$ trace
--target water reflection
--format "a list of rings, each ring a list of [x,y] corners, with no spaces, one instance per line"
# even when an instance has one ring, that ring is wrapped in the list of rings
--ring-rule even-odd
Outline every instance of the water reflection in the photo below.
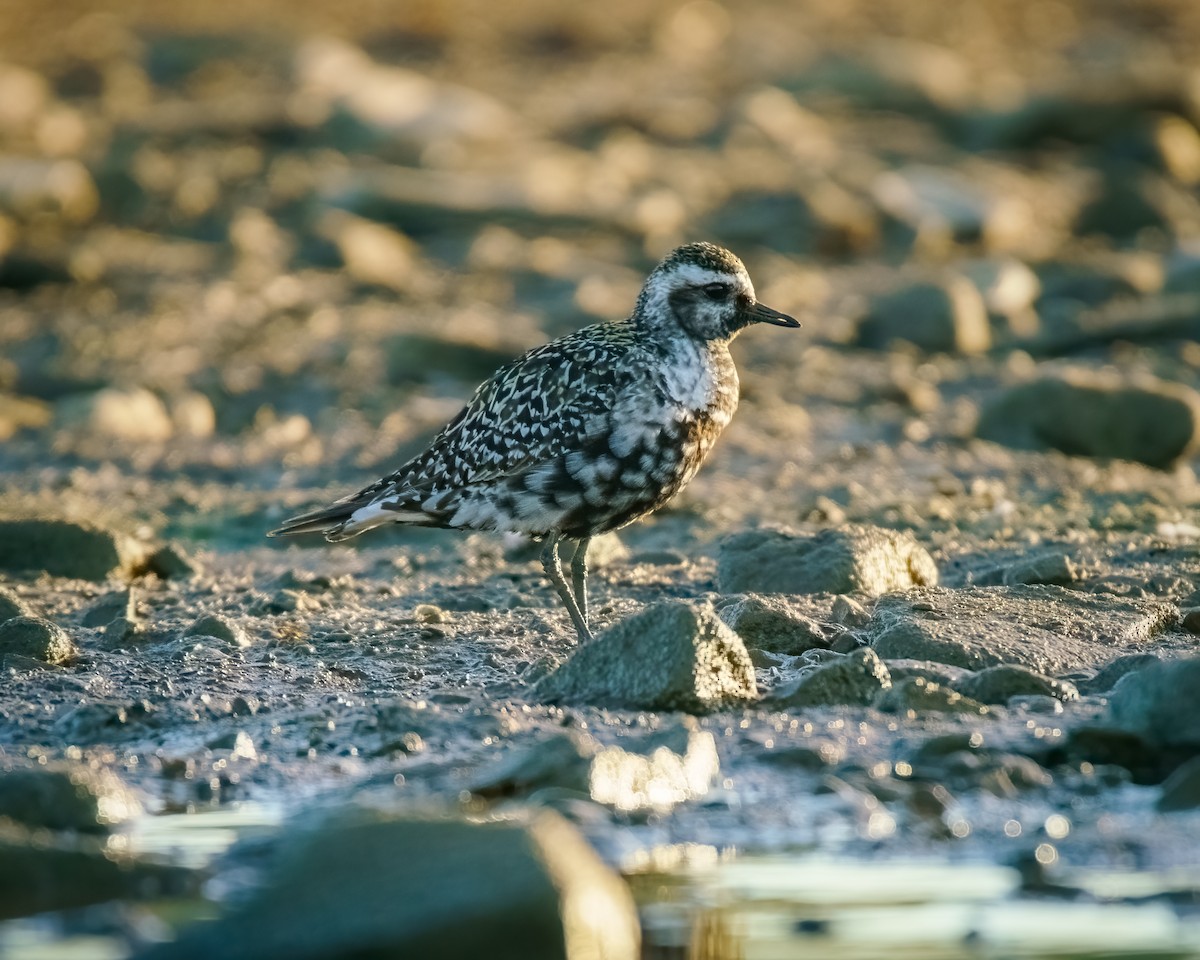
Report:
[[[1065,958],[1098,957],[1147,958],[1200,956],[1200,917],[1178,913],[1163,895],[1200,884],[1200,875],[1097,874],[1094,888],[1081,871],[1078,899],[1021,897],[1019,874],[1011,869],[994,865],[898,862],[838,862],[821,858],[744,858],[717,862],[682,876],[644,876],[632,878],[643,905],[647,957],[699,960],[876,960],[998,960],[1002,958]],[[1114,902],[1091,898],[1105,891],[1147,899],[1137,902]]]

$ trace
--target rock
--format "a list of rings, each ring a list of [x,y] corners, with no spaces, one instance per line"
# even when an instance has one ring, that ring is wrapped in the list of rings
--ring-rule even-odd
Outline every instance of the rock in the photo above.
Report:
[[[535,686],[534,695],[539,700],[592,703],[608,707],[654,710],[706,711],[752,700],[757,696],[753,666],[742,640],[721,621],[711,607],[694,606],[681,601],[662,601],[611,627],[593,642],[578,648],[569,660]]]
[[[1023,584],[1051,584],[1064,586],[1080,579],[1080,573],[1069,555],[1057,552],[1049,552],[1030,557],[1022,558],[1005,568],[1003,575],[1003,583],[1008,586]]]
[[[890,689],[892,685],[888,669],[871,649],[856,651],[822,665],[793,683],[773,691],[769,698],[772,708],[784,710],[794,708],[871,704],[881,692]]]
[[[9,619],[0,625],[0,663],[11,657],[25,658],[53,665],[65,665],[76,659],[79,654],[78,648],[68,634],[54,623],[40,618],[23,616]]]
[[[990,193],[981,187],[978,180],[945,167],[915,165],[881,174],[875,181],[873,194],[880,207],[898,221],[907,225],[921,243],[943,247],[951,242],[976,243],[982,240],[992,247],[1011,247],[1030,223],[1031,215],[1025,202],[1010,194]]]
[[[475,822],[447,819],[419,819],[345,810],[328,818],[320,827],[291,840],[263,887],[217,919],[184,930],[177,942],[155,946],[138,955],[141,960],[185,960],[220,956],[226,960],[329,960],[341,957],[487,957],[493,960],[540,958],[635,960],[639,955],[639,927],[634,903],[624,882],[599,859],[576,829],[556,814],[543,811],[517,819]],[[297,917],[329,917],[321,924],[297,923]]]
[[[1000,664],[982,670],[958,683],[956,687],[963,695],[986,704],[1003,704],[1017,696],[1046,695],[1062,701],[1073,701],[1079,699],[1079,692],[1073,683],[1050,678],[1025,667],[1013,664]]]
[[[1106,663],[1121,644],[1142,644],[1174,624],[1173,608],[1088,594],[1053,586],[1024,585],[1011,587],[971,587],[955,590],[926,588],[880,599],[867,632],[872,647],[884,660],[901,659],[927,660],[977,670],[1000,664],[1017,664],[1043,674],[1054,675]]]
[[[336,247],[347,273],[359,283],[389,288],[401,293],[411,287],[416,269],[419,248],[411,239],[391,227],[340,211],[330,211],[318,225],[318,234],[333,243]]]
[[[1193,634],[1200,634],[1200,607],[1191,607],[1181,611],[1180,625],[1182,629]],[[0,619],[3,619],[3,598],[0,594]]]
[[[704,797],[721,770],[714,735],[698,728],[692,718],[685,717],[683,728],[655,734],[631,745],[627,742],[605,748],[596,755],[591,766],[589,783],[592,799],[626,813],[641,810],[663,813],[679,804]],[[678,742],[680,732],[687,739],[682,743]]]
[[[85,523],[50,519],[0,520],[0,570],[23,573],[47,573],[53,576],[68,577],[100,581],[115,573],[130,574],[142,561],[142,552],[134,542],[118,534]]]
[[[834,598],[831,608],[830,616],[834,622],[850,628],[864,626],[870,619],[870,614],[863,605],[851,597],[839,595]]]
[[[907,678],[919,677],[942,686],[958,689],[961,682],[973,674],[969,670],[931,661],[904,659],[890,659],[885,662],[894,684]]]
[[[137,607],[136,594],[132,588],[126,588],[105,594],[86,608],[80,620],[80,624],[85,627],[103,627],[118,617],[123,617],[131,621],[137,621]]]
[[[173,544],[167,544],[151,552],[145,562],[147,572],[152,573],[162,579],[181,579],[191,576],[197,572],[199,568],[195,561],[190,557],[179,547]]]
[[[782,252],[812,254],[817,248],[814,214],[808,203],[796,192],[747,191],[736,193],[705,219],[704,234],[712,236],[719,242],[732,248],[744,248],[751,245],[767,245]]]
[[[905,341],[926,352],[983,353],[991,346],[991,334],[985,305],[979,290],[965,277],[955,275],[939,283],[917,283],[898,291],[875,298],[858,324],[857,341],[860,345],[875,349],[886,349],[895,341]]]
[[[200,896],[202,873],[181,867],[163,865],[139,860],[109,846],[107,839],[66,834],[53,834],[45,830],[31,830],[9,821],[0,820],[0,920],[60,910],[65,910],[118,899],[196,898]]]
[[[251,641],[242,627],[225,617],[210,615],[205,615],[194,622],[184,631],[184,636],[191,637],[211,637],[241,648],[251,646]]]
[[[580,792],[588,792],[592,759],[601,747],[587,734],[565,730],[555,732],[535,743],[517,746],[477,771],[468,782],[467,789],[481,797],[522,796],[538,789],[553,787]]]
[[[0,624],[12,618],[27,616],[31,613],[26,604],[14,593],[6,588],[0,587]]]
[[[86,833],[106,833],[113,827],[141,814],[142,808],[137,798],[116,774],[104,767],[93,767],[81,763],[44,765],[30,764],[11,764],[0,765],[0,815],[29,827],[79,831]]]
[[[1096,766],[1115,766],[1127,770],[1136,784],[1159,784],[1179,763],[1165,758],[1158,746],[1138,734],[1105,726],[1087,725],[1070,729],[1067,753],[1072,762],[1086,761]]]
[[[0,442],[9,440],[19,432],[26,429],[38,429],[48,424],[52,419],[52,412],[49,406],[41,400],[0,392]],[[14,277],[9,270],[13,265],[11,256],[2,256],[0,260],[0,287],[11,287],[21,282],[19,277]]]
[[[132,443],[161,443],[170,440],[174,434],[174,425],[165,404],[157,395],[146,389],[139,387],[128,389],[108,387],[89,395],[69,397],[58,403],[58,421],[62,426],[86,431],[91,434]]]
[[[1019,449],[1055,448],[1067,454],[1138,461],[1165,469],[1200,445],[1200,394],[1185,385],[1148,380],[1137,384],[1122,382],[1079,369],[1012,387],[985,407],[976,428],[979,437]]]
[[[1079,236],[1101,234],[1120,240],[1130,240],[1144,230],[1171,231],[1171,221],[1151,198],[1145,178],[1134,168],[1115,171],[1105,176],[1091,199],[1080,209],[1073,226],[1074,233]]]
[[[1200,698],[1195,694],[1200,688],[1200,657],[1194,656],[1175,660],[1163,661],[1127,675],[1118,682],[1110,694],[1106,721],[1115,728],[1136,734],[1154,743],[1169,746],[1185,746],[1189,749],[1200,750]]]
[[[797,613],[784,601],[776,597],[750,594],[720,608],[719,616],[749,647],[780,654],[797,655],[811,649],[828,647],[833,632],[823,627],[816,621]]]
[[[323,36],[305,42],[296,55],[297,95],[323,112],[354,119],[356,133],[374,143],[404,142],[419,145],[440,143],[445,140],[470,142],[507,140],[523,126],[520,118],[487,94],[454,84],[437,81],[418,72],[393,65],[376,63],[366,52],[344,40]]]
[[[398,752],[409,754],[422,751],[425,746],[424,741],[433,736],[440,736],[444,730],[445,719],[440,708],[425,701],[412,701],[401,699],[385,700],[374,707],[374,713],[357,724],[356,732],[360,734],[375,734],[381,738],[381,743],[374,753],[383,754]]]
[[[974,284],[984,298],[985,305],[989,313],[1005,317],[1021,317],[1032,309],[1042,290],[1041,283],[1036,273],[1023,262],[1011,259],[971,260],[962,266],[964,273]]]
[[[1193,187],[1200,183],[1200,131],[1184,118],[1176,115],[1163,115],[1155,121],[1153,133],[1154,142],[1163,168],[1182,184]]]
[[[1120,679],[1130,673],[1160,662],[1160,658],[1154,654],[1144,653],[1136,653],[1118,657],[1103,667],[1088,679],[1079,681],[1077,685],[1081,692],[1090,695],[1108,693]]]
[[[85,223],[93,218],[99,207],[99,196],[95,182],[85,166],[75,159],[46,159],[16,156],[9,153],[0,158],[0,209],[10,213],[23,220],[48,214],[75,223]]]
[[[1163,284],[1163,292],[1169,294],[1200,294],[1200,245],[1192,244],[1177,249],[1167,258],[1166,273]]]
[[[136,643],[146,638],[145,626],[141,620],[132,620],[124,616],[118,616],[104,626],[104,648],[109,650],[122,648],[127,645]]]
[[[667,811],[675,805],[703,797],[721,769],[713,735],[698,728],[693,718],[684,717],[680,723],[642,737],[624,736],[620,744],[601,747],[593,738],[575,731],[558,731],[531,745],[518,747],[476,772],[466,788],[483,797],[522,796],[548,787],[589,794],[594,801],[627,813],[637,810]]]
[[[448,374],[465,381],[481,380],[489,376],[504,364],[512,360],[516,354],[512,350],[420,333],[404,333],[390,338],[383,346],[389,383],[396,384],[426,381],[432,376]]]
[[[201,439],[210,437],[215,433],[217,425],[216,412],[211,400],[204,394],[197,391],[185,391],[169,398],[169,411],[175,431],[179,436]]]
[[[1163,783],[1162,792],[1157,803],[1157,809],[1164,812],[1191,810],[1200,807],[1200,756],[1196,756],[1179,766]]]
[[[987,708],[977,701],[966,697],[949,688],[922,677],[909,677],[893,684],[879,693],[875,701],[875,706],[885,712],[898,713],[913,717],[932,712],[944,712],[982,714],[987,712]]]
[[[938,574],[932,559],[910,534],[876,527],[852,525],[840,528],[823,530],[813,537],[767,530],[752,530],[730,536],[721,542],[718,554],[718,587],[722,592],[809,593],[860,593],[874,596],[916,585],[937,584]]]

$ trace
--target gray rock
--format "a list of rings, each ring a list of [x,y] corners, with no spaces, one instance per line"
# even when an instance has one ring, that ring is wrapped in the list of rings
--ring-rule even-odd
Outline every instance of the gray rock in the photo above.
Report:
[[[1173,625],[1172,607],[1087,594],[1054,586],[1024,585],[1011,587],[989,587],[952,590],[925,588],[880,599],[867,631],[872,648],[885,660],[902,659],[928,660],[974,670],[1002,664],[1018,664],[1043,674],[1057,675],[1107,662],[1122,644],[1141,644]]]
[[[83,627],[100,627],[108,624],[118,617],[123,617],[131,621],[137,621],[136,598],[133,588],[126,588],[103,595],[85,609],[80,621]]]
[[[893,683],[891,687],[882,691],[875,700],[875,706],[885,712],[904,714],[913,717],[926,713],[938,712],[982,714],[987,712],[987,707],[976,701],[960,694],[950,688],[915,675]]]
[[[1091,677],[1077,683],[1079,690],[1088,695],[1107,693],[1125,676],[1132,672],[1143,669],[1160,662],[1160,658],[1154,654],[1144,653],[1136,653],[1122,656],[1105,665]]]
[[[588,791],[592,759],[601,749],[594,739],[577,731],[561,730],[531,744],[517,745],[491,763],[486,764],[469,779],[466,788],[480,797],[523,796],[536,789],[553,787],[582,792]]]
[[[754,530],[732,535],[721,542],[718,554],[718,588],[723,592],[809,593],[861,593],[873,596],[918,585],[937,584],[937,568],[928,553],[910,534],[876,527],[852,525],[841,528],[824,530],[811,537],[779,531]]]
[[[1196,695],[1200,687],[1200,657],[1195,656],[1176,660],[1164,661],[1127,675],[1118,682],[1110,694],[1106,721],[1117,729],[1134,733],[1154,743],[1170,746],[1183,746],[1200,749],[1200,698]]]
[[[976,429],[979,437],[1019,449],[1054,448],[1073,455],[1134,460],[1164,469],[1189,453],[1200,441],[1200,394],[1185,385],[1146,380],[1135,385],[1079,370],[1014,386],[984,408]]]
[[[1071,303],[1077,306],[1096,306],[1117,299],[1137,296],[1139,292],[1129,278],[1111,264],[1098,264],[1051,260],[1038,265],[1038,276],[1043,290],[1038,302],[1039,310],[1054,301]]]
[[[828,647],[834,631],[824,628],[817,621],[796,612],[783,600],[777,597],[750,594],[720,608],[718,612],[722,620],[751,648],[789,655],[799,655],[811,649]]]
[[[1063,701],[1077,700],[1079,696],[1077,688],[1070,682],[1057,680],[1038,673],[1026,667],[1013,664],[1000,664],[982,670],[957,684],[957,689],[964,695],[986,704],[1005,704],[1013,697],[1044,695]]]
[[[198,619],[185,630],[184,635],[188,637],[210,637],[218,639],[239,647],[246,647],[250,645],[250,641],[244,629],[239,625],[232,622],[228,618],[214,615],[207,615]]]
[[[962,681],[971,675],[971,671],[958,667],[926,660],[900,659],[890,659],[885,662],[894,683],[913,677],[919,677],[937,684],[957,689]]]
[[[355,727],[356,734],[361,737],[374,738],[378,743],[370,751],[375,755],[410,754],[421,753],[426,749],[426,740],[444,735],[446,721],[441,709],[424,701],[412,701],[397,699],[385,701],[375,706],[372,714],[360,720]]]
[[[150,390],[140,387],[129,389],[107,387],[90,394],[71,395],[58,403],[56,414],[60,426],[115,440],[131,443],[162,443],[171,439],[174,433],[174,426],[165,403]]]
[[[962,265],[965,274],[976,286],[984,298],[986,307],[990,313],[1008,317],[1017,317],[1025,315],[1030,311],[1041,292],[1041,283],[1036,273],[1023,262],[1011,259],[972,260]]]
[[[486,347],[480,344],[419,333],[397,334],[384,344],[388,379],[390,383],[400,384],[425,381],[434,376],[449,374],[465,381],[476,381],[491,375],[497,368],[513,359],[515,350]]]
[[[30,612],[26,604],[13,592],[5,588],[0,588],[0,623],[16,617],[29,616]]]
[[[871,704],[881,692],[890,689],[892,684],[887,667],[872,650],[866,649],[850,653],[838,659],[822,665],[793,683],[778,689],[771,694],[769,699],[772,707],[778,709],[810,707]]]
[[[1164,293],[1187,294],[1200,294],[1200,246],[1190,246],[1175,251],[1167,260],[1163,289]]]
[[[9,154],[0,159],[0,207],[11,213],[15,212],[27,215],[43,212],[68,221],[81,224],[91,220],[99,208],[99,195],[96,184],[87,168],[77,160],[58,157],[26,157]]]
[[[137,620],[131,620],[123,616],[118,616],[104,626],[104,637],[103,648],[110,650],[119,649],[125,646],[143,641],[147,638],[147,632],[143,623]]]
[[[1163,784],[1161,794],[1157,803],[1157,809],[1164,812],[1191,810],[1200,807],[1200,756],[1196,756],[1187,761],[1176,769]]]
[[[447,819],[416,819],[353,811],[336,814],[318,828],[292,840],[265,885],[244,903],[231,906],[220,919],[186,929],[176,942],[147,949],[140,960],[184,960],[220,956],[228,960],[329,960],[342,957],[486,957],[498,960],[541,958],[634,960],[639,954],[639,928],[634,904],[625,883],[602,862],[574,827],[554,813],[540,812],[521,819],[478,823]],[[305,917],[322,917],[320,924],[297,922]]]
[[[707,711],[757,698],[753,666],[742,640],[723,623],[712,608],[696,606],[680,601],[662,601],[611,627],[591,643],[578,648],[569,660],[535,686],[533,696],[540,700],[592,703],[603,706],[655,710]]]
[[[863,605],[853,598],[838,594],[833,600],[830,615],[834,622],[849,627],[859,627],[865,625],[870,619],[870,614]]]
[[[49,765],[24,764],[0,766],[0,815],[29,827],[97,833],[107,832],[113,826],[139,815],[143,810],[136,796],[110,769],[77,763]]]
[[[15,656],[55,665],[64,665],[78,658],[79,651],[70,636],[53,622],[35,617],[14,617],[0,624],[0,661]]]
[[[147,572],[152,573],[162,579],[184,579],[196,573],[199,568],[194,559],[189,556],[179,547],[173,544],[166,544],[153,551],[146,559],[145,564]]]
[[[46,572],[50,575],[100,581],[115,573],[132,571],[142,560],[141,551],[132,541],[113,532],[82,523],[50,519],[0,520],[0,570],[28,573]]]
[[[945,249],[951,242],[979,243],[981,239],[989,247],[1012,247],[1015,238],[1013,233],[1029,227],[1030,214],[1027,203],[1011,193],[987,188],[981,180],[945,166],[913,164],[881,174],[873,184],[873,193],[880,206],[895,218],[911,228],[921,248]]]
[[[964,277],[955,275],[940,283],[917,283],[898,291],[875,298],[858,324],[857,340],[860,345],[876,349],[885,349],[895,341],[909,342],[925,352],[949,352],[972,354],[984,353],[991,345],[991,333],[984,301],[978,289]]]
[[[1003,582],[1007,585],[1030,584],[1045,584],[1066,585],[1080,579],[1079,570],[1068,555],[1058,552],[1049,552],[1021,559],[1008,566],[1003,573]]]
[[[1117,170],[1105,177],[1093,197],[1079,210],[1073,228],[1077,235],[1101,234],[1118,239],[1131,239],[1144,230],[1150,229],[1170,232],[1170,220],[1152,199],[1148,183],[1137,168]]]
[[[804,198],[794,191],[775,192],[755,190],[736,193],[706,219],[705,233],[734,248],[752,245],[767,245],[782,252],[797,253],[813,253],[817,248],[817,226],[814,212]]]
[[[110,847],[107,840],[85,835],[54,834],[44,830],[31,830],[10,821],[0,820],[0,920],[85,906],[117,899],[156,899],[168,897],[198,897],[203,876],[199,871],[138,860]]]

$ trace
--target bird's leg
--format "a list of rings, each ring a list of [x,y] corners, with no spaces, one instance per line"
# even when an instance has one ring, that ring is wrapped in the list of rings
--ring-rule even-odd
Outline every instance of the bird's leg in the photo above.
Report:
[[[587,587],[587,553],[591,538],[583,538],[577,542],[576,549],[571,562],[572,586],[575,599],[585,626],[590,626],[589,607]]]
[[[541,559],[544,571],[555,588],[568,611],[581,643],[591,642],[593,638],[571,590],[567,583],[562,570],[558,549],[561,534],[556,531],[552,531],[546,534]]]

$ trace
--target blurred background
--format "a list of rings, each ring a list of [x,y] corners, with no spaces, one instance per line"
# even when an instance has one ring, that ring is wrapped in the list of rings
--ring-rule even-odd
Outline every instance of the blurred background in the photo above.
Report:
[[[647,269],[677,242],[705,237],[729,245],[747,261],[763,301],[806,319],[796,338],[757,331],[739,344],[748,407],[730,437],[733,473],[796,488],[778,451],[808,470],[847,444],[963,439],[977,429],[979,396],[1056,358],[1194,384],[1200,361],[1200,197],[1200,8],[1190,0],[936,3],[634,2],[384,2],[30,3],[7,0],[0,15],[0,431],[11,506],[48,483],[47,466],[119,462],[144,475],[240,478],[253,488],[355,483],[415,450],[498,363],[551,336],[627,313]]]

